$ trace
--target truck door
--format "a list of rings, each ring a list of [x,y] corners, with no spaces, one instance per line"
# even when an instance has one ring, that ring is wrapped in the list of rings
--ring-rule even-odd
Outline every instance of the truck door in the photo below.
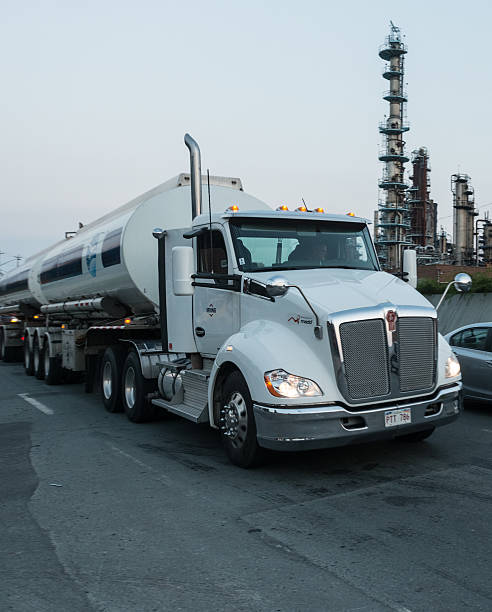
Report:
[[[239,329],[239,295],[236,290],[238,283],[228,276],[232,270],[231,259],[228,254],[223,235],[220,230],[215,229],[211,232],[207,232],[197,237],[197,275],[193,303],[194,330],[196,343],[199,352],[206,355],[215,356],[222,345],[233,333]]]

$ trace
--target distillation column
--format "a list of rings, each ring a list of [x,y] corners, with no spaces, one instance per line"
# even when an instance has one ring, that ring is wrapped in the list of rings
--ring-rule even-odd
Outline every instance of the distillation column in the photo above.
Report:
[[[429,173],[431,170],[427,148],[422,147],[412,152],[412,185],[408,190],[407,202],[409,206],[409,214],[411,227],[406,237],[412,239],[413,243],[422,247],[431,252],[436,247],[437,239],[437,205],[430,197],[430,180]]]
[[[453,174],[451,178],[451,189],[453,194],[454,232],[453,238],[454,244],[454,257],[457,265],[473,265],[474,261],[474,220],[478,213],[475,209],[474,198],[474,191],[470,183],[470,177],[465,174]]]
[[[378,157],[385,165],[382,178],[378,184],[384,194],[379,203],[378,227],[376,229],[376,246],[383,265],[386,269],[397,269],[401,266],[402,246],[409,243],[405,233],[409,227],[408,210],[405,198],[406,185],[404,178],[404,163],[408,161],[404,151],[403,133],[410,129],[404,122],[407,97],[404,91],[404,55],[408,52],[401,39],[400,30],[391,22],[391,31],[384,44],[379,51],[379,56],[387,62],[382,76],[389,81],[389,90],[383,94],[383,99],[389,102],[389,116],[378,128],[384,139],[383,149]]]

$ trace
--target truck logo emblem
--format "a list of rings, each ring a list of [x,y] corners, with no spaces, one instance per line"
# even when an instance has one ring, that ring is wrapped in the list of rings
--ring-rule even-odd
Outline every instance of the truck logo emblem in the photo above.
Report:
[[[288,322],[292,322],[296,324],[312,325],[313,323],[313,319],[307,316],[299,315],[301,314],[294,314],[296,315],[291,315],[288,320]]]
[[[288,319],[288,322],[292,321],[293,322],[297,324],[299,324],[300,320],[300,315],[299,315],[294,316],[296,317],[292,316]]]
[[[86,263],[88,271],[91,275],[91,276],[96,277],[97,271],[97,247],[98,243],[101,233],[97,233],[93,238],[87,247],[86,256]]]
[[[215,313],[216,315],[216,307],[213,306],[213,304],[210,304],[206,309],[206,311],[209,315],[211,318]]]
[[[388,331],[393,332],[396,328],[397,314],[394,310],[389,310],[386,314],[386,320],[388,324]]]

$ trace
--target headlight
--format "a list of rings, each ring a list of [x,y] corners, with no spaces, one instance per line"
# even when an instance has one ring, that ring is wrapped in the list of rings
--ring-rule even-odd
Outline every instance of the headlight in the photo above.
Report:
[[[280,397],[294,398],[301,397],[310,397],[322,395],[321,389],[315,382],[309,379],[290,374],[281,369],[278,369],[264,373],[265,383],[270,393],[275,396]]]
[[[460,373],[460,365],[458,359],[453,353],[447,360],[445,370],[445,377],[450,378],[458,376]]]

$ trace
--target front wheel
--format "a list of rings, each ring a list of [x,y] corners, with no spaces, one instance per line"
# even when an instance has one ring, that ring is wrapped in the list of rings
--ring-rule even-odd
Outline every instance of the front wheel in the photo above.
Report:
[[[155,381],[145,379],[141,371],[140,360],[138,356],[134,351],[130,351],[127,356],[123,367],[122,384],[122,400],[123,408],[129,420],[136,423],[140,423],[149,421],[153,419],[155,415],[155,408],[147,398],[147,394],[155,389]]]
[[[265,451],[258,445],[257,434],[252,402],[247,384],[240,372],[236,371],[229,375],[225,382],[223,389],[224,404],[221,413],[220,431],[225,450],[231,462],[239,467],[248,468],[255,467],[261,464],[265,458]]]

